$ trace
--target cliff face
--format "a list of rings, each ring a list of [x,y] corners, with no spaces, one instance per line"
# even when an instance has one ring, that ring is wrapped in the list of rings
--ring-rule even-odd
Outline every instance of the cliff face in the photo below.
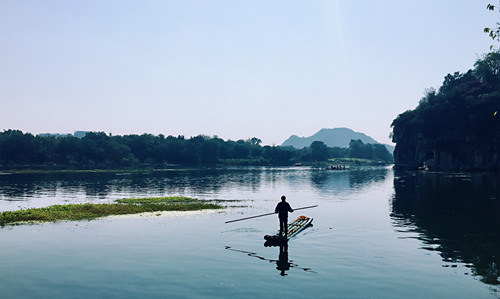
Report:
[[[432,157],[432,150],[429,146],[425,139],[419,134],[421,136],[414,136],[411,138],[406,138],[408,137],[394,135],[393,142],[396,142],[396,146],[393,154],[394,156],[395,165],[397,168],[408,169],[417,169],[422,166],[429,161]]]
[[[456,73],[452,75],[448,74],[439,90],[429,90],[416,108],[400,114],[392,123],[393,131],[393,140],[396,144],[394,155],[395,164],[396,168],[416,169],[423,167],[431,170],[450,171],[473,170],[500,170],[500,51],[486,55],[475,63],[475,69],[471,70],[464,74]]]
[[[500,170],[500,149],[499,138],[494,138],[488,143],[477,143],[473,141],[473,136],[464,136],[459,139],[449,140],[438,142],[441,143],[449,143],[446,147],[439,146],[436,141],[427,139],[421,134],[416,134],[412,136],[398,136],[394,135],[393,141],[397,143],[394,153],[395,167],[401,169],[413,169],[426,168],[430,170],[445,171],[484,170]]]

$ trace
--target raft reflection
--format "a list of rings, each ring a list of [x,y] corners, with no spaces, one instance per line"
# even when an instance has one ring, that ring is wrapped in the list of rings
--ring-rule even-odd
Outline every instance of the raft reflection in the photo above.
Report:
[[[491,173],[448,174],[442,173],[416,172],[396,172],[394,182],[395,195],[392,202],[392,212],[393,225],[400,231],[404,232],[417,233],[424,245],[423,249],[439,252],[445,262],[444,267],[448,267],[450,263],[464,263],[466,267],[471,268],[472,274],[479,277],[481,281],[487,284],[496,286],[500,285],[500,175]]]
[[[247,251],[243,250],[235,249],[229,246],[225,246],[225,249],[237,252],[243,253],[251,257],[254,257],[264,261],[267,261],[271,263],[276,263],[276,268],[280,273],[281,276],[287,276],[286,271],[288,271],[292,268],[300,269],[306,271],[306,272],[317,273],[309,268],[301,267],[288,259],[288,242],[284,242],[278,246],[280,247],[278,258],[277,260],[273,259],[269,259],[261,256],[254,252]]]

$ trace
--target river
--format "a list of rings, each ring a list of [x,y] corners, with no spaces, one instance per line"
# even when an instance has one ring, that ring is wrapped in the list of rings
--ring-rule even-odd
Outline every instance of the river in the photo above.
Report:
[[[500,298],[500,176],[492,173],[460,173],[396,172],[390,167],[355,167],[343,171],[301,167],[268,168],[264,167],[244,167],[239,168],[161,171],[146,173],[82,173],[18,174],[0,175],[0,211],[13,210],[67,203],[110,202],[120,198],[180,195],[199,198],[228,200],[225,211],[196,213],[179,216],[113,217],[89,221],[62,222],[0,227],[0,297],[5,298],[232,298],[278,297],[303,298]],[[294,208],[315,205],[319,207],[293,212],[289,219],[304,215],[314,218],[313,225],[291,240],[285,252],[278,247],[265,247],[263,236],[276,232],[279,224],[275,215],[225,224],[225,221],[272,212],[282,194]]]

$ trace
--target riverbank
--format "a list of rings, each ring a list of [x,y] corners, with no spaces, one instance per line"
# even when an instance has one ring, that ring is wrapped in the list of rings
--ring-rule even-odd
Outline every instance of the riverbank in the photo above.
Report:
[[[41,208],[24,209],[15,211],[7,211],[0,213],[0,226],[28,223],[66,221],[91,220],[111,216],[138,215],[160,214],[167,211],[180,213],[182,212],[208,210],[219,210],[225,208],[221,205],[213,202],[203,201],[197,199],[185,197],[157,197],[155,198],[135,198],[118,200],[114,203],[110,203],[92,204],[93,203],[57,205]]]
[[[68,168],[46,167],[42,165],[37,165],[14,167],[10,168],[0,166],[0,175],[25,174],[84,174],[88,173],[97,174],[115,173],[120,174],[146,174],[151,173],[174,172],[198,170],[211,169],[223,169],[235,167],[252,167],[256,166],[273,167],[292,167],[299,166],[318,167],[322,168],[334,165],[342,165],[347,167],[354,166],[384,166],[394,164],[391,162],[386,162],[378,160],[374,160],[357,158],[331,158],[326,161],[302,161],[298,163],[291,163],[274,165],[258,163],[251,163],[243,159],[235,161],[224,161],[224,163],[209,165],[179,165],[175,164],[138,167],[132,168],[80,168]]]
[[[335,158],[329,160],[329,163],[333,165],[354,166],[383,166],[392,165],[393,163],[386,162],[377,160],[366,159],[356,158]]]
[[[190,168],[186,167],[182,168],[148,168],[126,169],[52,169],[22,168],[4,169],[0,170],[0,175],[19,174],[41,174],[64,173],[77,173],[75,174],[84,173],[125,173],[123,174],[132,173],[146,173],[157,172],[178,171],[194,169],[198,168]]]
[[[201,215],[205,214],[220,213],[224,211],[221,209],[202,209],[204,210],[186,211],[165,211],[151,212],[147,212],[136,214],[114,215],[107,216],[96,219],[121,219],[140,218],[144,218],[167,217],[179,217],[188,216]]]

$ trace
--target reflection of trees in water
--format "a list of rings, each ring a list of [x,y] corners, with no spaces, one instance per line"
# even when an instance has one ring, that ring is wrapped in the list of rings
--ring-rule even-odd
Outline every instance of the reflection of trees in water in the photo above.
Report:
[[[0,196],[14,200],[39,196],[54,196],[58,191],[71,197],[71,194],[82,193],[89,197],[105,198],[112,193],[127,193],[145,196],[163,194],[185,193],[192,190],[199,193],[210,192],[216,192],[223,188],[230,187],[247,188],[254,190],[260,188],[262,177],[262,170],[257,168],[236,168],[232,169],[216,169],[169,171],[142,173],[63,173],[4,175],[0,177]]]
[[[439,251],[445,262],[462,262],[471,265],[473,272],[481,277],[481,281],[491,285],[500,285],[500,175],[490,173],[460,174],[416,173],[418,172],[402,173],[396,172],[394,182],[395,194],[392,204],[392,217],[396,226],[405,229],[409,226],[413,226],[412,232],[417,232],[425,245],[424,249]]]
[[[104,196],[108,194],[109,190],[109,182],[116,174],[104,173],[97,174],[93,173],[52,173],[50,174],[23,174],[3,175],[0,179],[0,195],[7,198],[22,198],[33,197],[42,195],[47,196],[55,195],[58,190],[63,190],[64,193],[84,192],[89,196]]]
[[[175,192],[180,193],[192,190],[198,193],[212,192],[216,193],[225,188],[247,188],[255,191],[260,188],[262,170],[257,168],[235,168],[233,169],[193,170],[182,173],[171,173],[172,176],[166,181],[163,177],[157,178],[157,183],[163,187],[165,192]]]
[[[386,179],[389,169],[386,167],[361,167],[357,168],[353,168],[349,170],[319,170],[311,175],[311,180],[314,186],[324,192],[342,192],[347,193],[367,187],[374,183],[382,182]]]
[[[225,189],[232,189],[256,191],[268,184],[272,185],[287,184],[295,186],[307,185],[311,184],[326,194],[342,192],[347,193],[353,190],[367,187],[371,184],[385,180],[388,172],[388,168],[370,167],[340,171],[290,167],[273,168],[259,167],[236,167],[219,169],[195,169],[185,170],[120,173],[63,173],[6,175],[0,176],[0,197],[9,200],[24,200],[36,197],[53,197],[58,196],[73,198],[77,195],[84,196],[90,200],[94,198],[104,199],[110,196],[135,196],[140,197],[195,193],[199,194],[210,193],[218,193]]]

